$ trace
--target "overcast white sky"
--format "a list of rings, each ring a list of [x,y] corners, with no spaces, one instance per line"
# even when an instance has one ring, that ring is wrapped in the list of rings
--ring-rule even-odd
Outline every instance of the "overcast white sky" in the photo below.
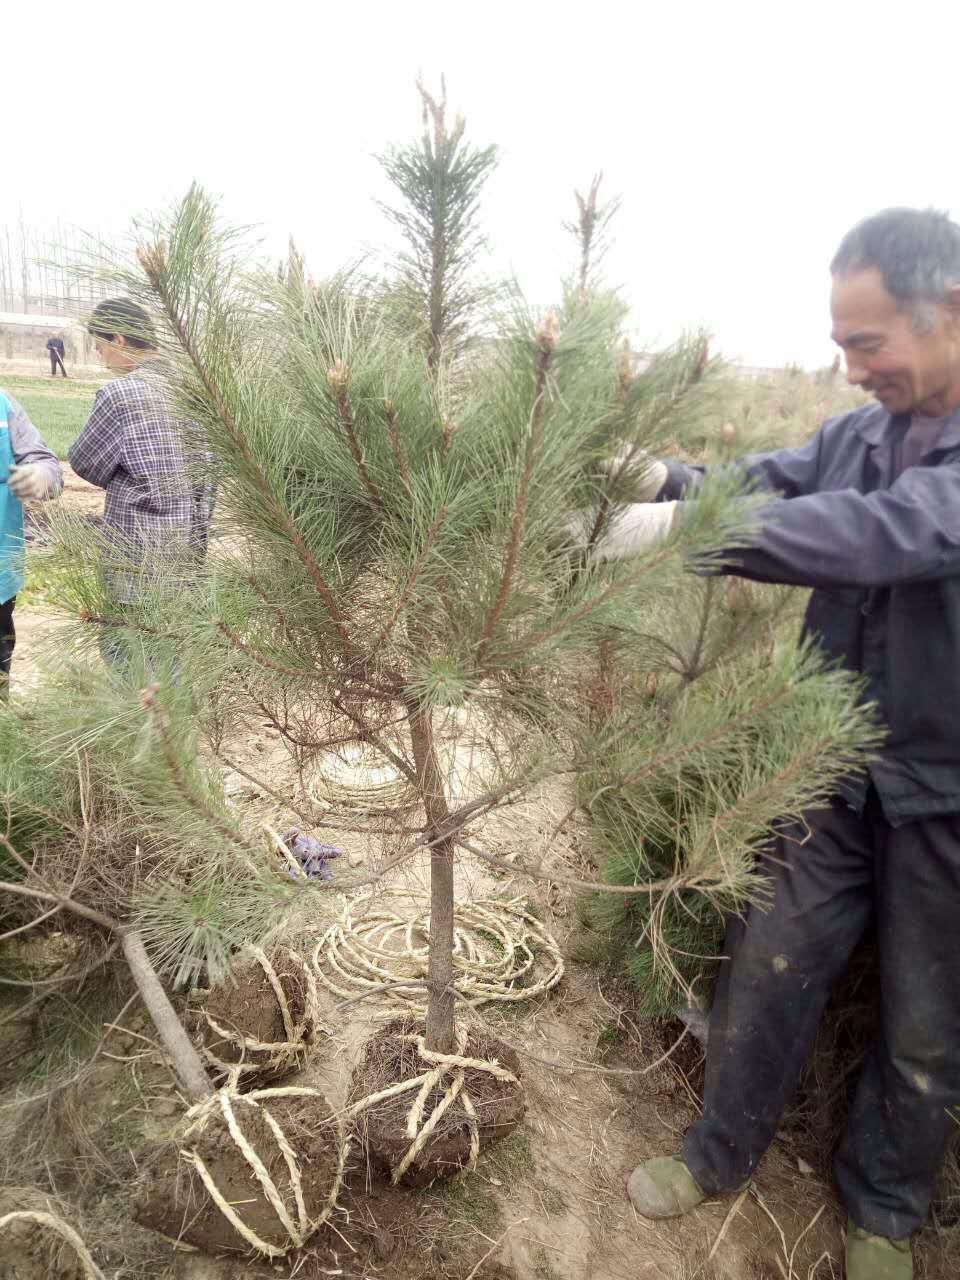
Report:
[[[960,216],[957,65],[960,9],[955,0],[835,0],[642,4],[418,1],[335,5],[234,0],[129,0],[66,6],[3,6],[0,220],[61,221],[112,230],[180,195],[194,178],[221,196],[228,218],[261,226],[268,248],[279,253],[292,232],[317,276],[385,240],[386,229],[373,197],[387,194],[373,155],[419,131],[416,73],[435,86],[445,71],[451,106],[464,112],[472,140],[500,147],[500,165],[488,188],[485,210],[492,273],[514,272],[533,301],[548,302],[574,259],[560,223],[573,212],[571,192],[602,168],[606,193],[624,199],[606,272],[628,298],[639,338],[667,340],[685,326],[705,323],[726,355],[754,364],[830,362],[827,264],[840,235],[860,216],[890,204],[935,205]]]

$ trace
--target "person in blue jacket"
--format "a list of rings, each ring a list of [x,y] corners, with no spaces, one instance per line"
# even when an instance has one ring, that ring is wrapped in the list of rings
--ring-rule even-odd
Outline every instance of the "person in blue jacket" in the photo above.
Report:
[[[57,458],[46,445],[22,407],[12,396],[0,389],[0,697],[5,697],[8,689],[11,662],[16,640],[13,616],[16,595],[23,583],[24,522],[22,502],[54,497],[61,491],[63,483],[61,468]]]
[[[880,1027],[866,1057],[834,1167],[848,1215],[847,1280],[905,1280],[913,1275],[910,1237],[925,1218],[960,1098],[960,228],[936,210],[889,209],[861,222],[845,236],[831,264],[833,339],[846,358],[848,380],[872,395],[873,402],[829,420],[804,446],[742,459],[749,477],[774,495],[749,546],[729,551],[724,571],[750,579],[812,588],[805,628],[831,659],[861,676],[887,730],[886,741],[860,782],[845,783],[831,805],[781,829],[764,863],[773,903],[731,923],[710,1022],[703,1116],[688,1133],[681,1153],[648,1161],[632,1172],[627,1191],[640,1214],[670,1217],[749,1181],[797,1084],[830,989],[871,920],[876,925],[881,987]],[[632,505],[596,552],[602,559],[633,555],[658,545],[697,493],[704,471],[676,461],[651,462],[642,482],[651,501]]]

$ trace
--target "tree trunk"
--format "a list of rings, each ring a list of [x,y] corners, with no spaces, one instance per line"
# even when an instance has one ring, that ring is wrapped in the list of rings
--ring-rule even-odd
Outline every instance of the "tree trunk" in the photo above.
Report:
[[[432,253],[429,305],[430,331],[430,344],[428,354],[428,368],[435,370],[441,356],[444,333],[443,315],[445,278],[446,274],[446,247],[441,220],[436,221],[431,249]]]
[[[0,882],[0,890],[37,900],[55,903],[64,909],[93,922],[112,933],[118,940],[132,976],[164,1047],[171,1057],[178,1078],[190,1101],[195,1102],[215,1091],[203,1067],[200,1056],[190,1040],[159,980],[138,931],[125,928],[117,921],[51,888],[38,889],[9,882]],[[0,836],[0,843],[6,844],[20,861],[8,840]]]
[[[213,1086],[203,1067],[202,1062],[161,985],[138,932],[130,929],[121,933],[121,946],[135,982],[156,1028],[163,1046],[170,1055],[178,1078],[190,1102],[195,1102],[215,1092]]]
[[[426,1045],[433,1052],[448,1053],[453,1051],[455,1032],[455,993],[453,984],[454,906],[453,855],[454,843],[451,837],[431,846],[431,897],[428,978],[428,1004],[426,1024]],[[428,826],[428,839],[434,840],[450,817],[433,735],[432,713],[418,706],[410,708],[410,730],[415,763]]]

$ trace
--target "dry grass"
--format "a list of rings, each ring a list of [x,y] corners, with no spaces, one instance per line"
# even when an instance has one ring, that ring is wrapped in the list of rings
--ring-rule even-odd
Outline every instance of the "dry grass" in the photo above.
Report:
[[[715,459],[719,457],[736,458],[748,453],[799,445],[809,438],[827,418],[851,410],[867,401],[862,392],[845,384],[843,376],[829,371],[813,376],[800,371],[785,370],[753,378],[735,378],[719,393],[715,411],[703,432],[678,442],[681,452]],[[720,428],[726,423],[733,428],[732,439],[721,438]]]

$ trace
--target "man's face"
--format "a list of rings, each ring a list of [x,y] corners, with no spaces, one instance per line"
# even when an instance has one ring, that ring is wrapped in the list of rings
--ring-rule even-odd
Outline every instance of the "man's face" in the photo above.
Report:
[[[912,310],[902,309],[886,289],[880,271],[872,268],[834,276],[831,296],[832,338],[845,354],[848,381],[872,393],[890,414],[904,414],[916,410],[934,416],[944,416],[960,406],[960,328],[956,307],[938,304],[932,308],[932,324],[919,331]]]
[[[95,348],[100,358],[108,369],[128,371],[131,367],[131,361],[126,351],[123,338],[119,336],[112,339],[95,336]]]

